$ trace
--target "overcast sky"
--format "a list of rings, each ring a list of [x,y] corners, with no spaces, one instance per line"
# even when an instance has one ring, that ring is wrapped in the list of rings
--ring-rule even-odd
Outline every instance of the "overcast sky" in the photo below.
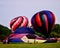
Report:
[[[1,24],[10,28],[9,24],[11,19],[12,19],[18,16],[27,16],[29,20],[30,20],[35,13],[43,10],[49,10],[53,12],[55,14],[56,18],[56,23],[59,23],[60,25],[60,0],[0,0],[0,24]]]

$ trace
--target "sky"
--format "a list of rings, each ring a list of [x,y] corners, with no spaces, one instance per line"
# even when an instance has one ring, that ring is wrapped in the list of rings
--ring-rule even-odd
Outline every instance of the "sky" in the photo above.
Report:
[[[59,24],[60,24],[60,0],[0,0],[0,24],[1,24],[9,28],[10,28],[10,21],[14,18],[20,16],[26,16],[29,20],[30,21],[33,15],[38,12],[44,10],[49,10],[55,14],[56,18],[56,22],[54,23]]]

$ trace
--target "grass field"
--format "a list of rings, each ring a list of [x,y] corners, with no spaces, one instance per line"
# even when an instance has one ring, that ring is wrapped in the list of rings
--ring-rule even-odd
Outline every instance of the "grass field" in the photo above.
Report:
[[[60,48],[60,43],[46,43],[34,44],[29,44],[25,43],[17,44],[4,44],[0,43],[0,48]]]

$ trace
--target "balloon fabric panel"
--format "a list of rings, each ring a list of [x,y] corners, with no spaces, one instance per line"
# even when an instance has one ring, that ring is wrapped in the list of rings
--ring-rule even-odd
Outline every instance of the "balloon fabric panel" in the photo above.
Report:
[[[15,39],[10,39],[9,42],[22,42],[24,41],[19,38],[13,38]]]
[[[14,34],[23,34],[21,33],[26,34],[26,33],[29,34],[35,34],[35,32],[32,28],[26,27],[21,27],[17,29],[14,31]]]

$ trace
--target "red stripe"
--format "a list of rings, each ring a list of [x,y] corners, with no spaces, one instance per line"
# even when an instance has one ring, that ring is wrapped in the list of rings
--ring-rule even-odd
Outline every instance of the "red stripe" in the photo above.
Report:
[[[46,15],[44,14],[45,21],[46,25],[46,29],[48,33],[48,19]]]
[[[13,24],[17,19],[13,19],[12,21],[11,19],[10,26],[11,28]]]
[[[28,24],[28,20],[24,15],[23,17],[23,21],[21,25],[22,26],[20,27],[25,26]]]
[[[52,30],[53,30],[56,18],[54,14],[52,13],[53,22],[52,26]]]
[[[21,16],[17,17],[11,20],[10,25],[11,29],[13,27],[11,26],[15,23],[14,22]]]
[[[22,21],[22,17],[19,17],[15,23],[13,24],[12,29],[13,31],[20,25]]]
[[[42,25],[41,18],[39,14],[39,12],[36,16],[36,21],[39,27],[40,26],[41,28]]]

